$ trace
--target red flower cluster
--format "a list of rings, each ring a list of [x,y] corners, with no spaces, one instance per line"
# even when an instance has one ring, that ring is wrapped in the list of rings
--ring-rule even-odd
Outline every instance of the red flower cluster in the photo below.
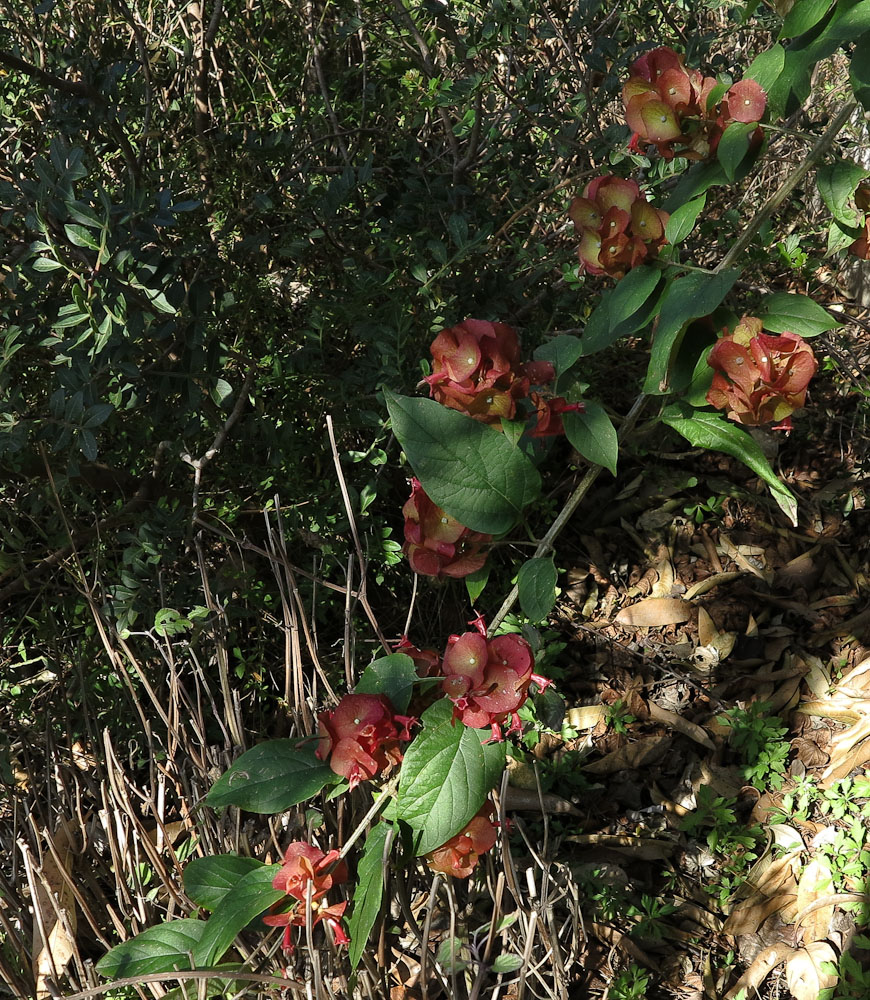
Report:
[[[685,68],[682,55],[667,47],[659,47],[645,54],[630,66],[631,75],[622,92],[626,121],[634,133],[631,148],[638,149],[639,140],[655,145],[662,156],[669,160],[677,155],[700,161],[714,155],[725,127],[732,121],[747,123],[760,121],[766,107],[766,93],[756,81],[747,79],[732,86],[718,99],[713,93],[719,85],[713,77],[703,77],[699,71]],[[762,132],[760,128],[754,132],[750,143],[756,147],[762,142]]]
[[[476,866],[481,855],[493,847],[497,839],[497,830],[493,820],[495,813],[492,803],[486,802],[468,824],[457,834],[441,846],[425,855],[428,866],[433,871],[462,878],[468,877]]]
[[[608,175],[596,178],[587,185],[581,196],[575,197],[569,208],[569,214],[580,237],[578,253],[582,268],[592,275],[608,274],[619,277],[643,261],[651,249],[655,249],[665,242],[665,226],[669,218],[668,214],[651,206],[635,182]]]
[[[395,652],[407,654],[415,664],[417,676],[421,678],[440,676],[441,656],[432,648],[420,649],[412,644],[407,636],[402,636],[395,648]]]
[[[762,320],[745,315],[733,332],[719,339],[708,356],[708,363],[715,371],[711,388],[707,394],[707,402],[718,409],[726,410],[729,418],[744,425],[753,426],[775,421],[785,430],[791,426],[790,415],[804,405],[808,385],[817,369],[817,362],[811,348],[799,335],[789,332],[777,336],[762,333]]]
[[[863,182],[858,186],[854,196],[855,203],[858,210],[864,213],[864,219],[861,227],[863,231],[861,236],[850,246],[849,253],[865,260],[870,259],[870,184]]]
[[[493,740],[503,739],[501,725],[511,716],[511,725],[507,733],[519,731],[521,726],[517,712],[526,700],[530,684],[534,682],[543,690],[551,681],[534,673],[534,658],[528,642],[517,634],[507,634],[487,639],[482,621],[477,631],[450,636],[442,662],[442,688],[454,706],[453,717],[471,728],[491,727]]]
[[[475,572],[485,564],[488,554],[480,548],[493,540],[491,535],[472,531],[437,507],[424,491],[418,480],[414,477],[410,497],[403,507],[405,543],[402,550],[408,557],[412,569],[418,574],[437,577],[444,576],[460,578]]]
[[[416,720],[395,714],[389,701],[384,695],[346,694],[333,711],[320,713],[319,718],[319,743],[315,755],[322,760],[328,760],[330,768],[337,774],[348,779],[351,789],[362,781],[371,778],[402,760],[399,741],[411,739],[408,726]]]
[[[323,920],[332,930],[336,944],[346,944],[350,941],[340,922],[348,903],[343,902],[329,906],[324,906],[324,897],[333,886],[348,881],[348,869],[335,850],[325,853],[304,841],[289,844],[284,856],[282,866],[272,883],[276,890],[285,892],[293,902],[281,900],[272,906],[263,918],[265,925],[286,927],[282,944],[285,950],[292,952],[291,926],[306,926],[307,901],[309,897],[314,926]]]
[[[516,415],[518,401],[529,397],[532,385],[542,386],[551,382],[556,375],[550,362],[520,362],[520,344],[516,332],[508,325],[472,319],[467,319],[455,326],[441,331],[430,346],[433,359],[432,373],[423,380],[429,386],[430,396],[443,405],[501,429],[501,419],[513,420]],[[531,436],[557,435],[563,431],[559,413],[582,410],[582,404],[570,404],[562,397],[546,400],[537,393],[532,393],[532,401],[538,414],[538,423]]]

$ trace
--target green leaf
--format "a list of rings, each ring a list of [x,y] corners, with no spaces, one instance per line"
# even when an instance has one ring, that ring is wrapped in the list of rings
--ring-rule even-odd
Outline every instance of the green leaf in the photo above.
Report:
[[[767,483],[774,499],[789,519],[793,525],[797,526],[797,501],[793,495],[774,473],[760,448],[751,436],[718,414],[693,410],[684,404],[674,404],[663,411],[662,418],[665,424],[669,425],[694,446],[723,452],[739,460]]]
[[[831,5],[831,0],[796,0],[791,9],[784,19],[779,38],[794,38],[803,34],[815,25],[824,17]]]
[[[464,578],[467,592],[472,605],[476,602],[485,588],[490,574],[491,565],[489,559],[481,568],[473,573],[468,575]]]
[[[749,139],[758,127],[758,122],[745,123],[736,121],[729,123],[722,135],[717,150],[717,157],[729,181],[734,181],[738,168],[746,157],[749,150]]]
[[[281,866],[276,864],[262,866],[243,875],[235,884],[231,892],[225,894],[206,923],[204,931],[193,951],[195,965],[199,968],[210,968],[223,956],[241,930],[274,903],[284,898],[287,893],[272,888],[272,882]]]
[[[481,808],[488,793],[496,784],[505,767],[505,743],[484,743],[491,735],[489,730],[474,730],[452,720],[452,703],[442,698],[423,714],[424,727],[409,746],[403,759],[397,801],[397,818],[407,823],[415,833],[415,853],[421,855],[437,848],[462,829]]]
[[[564,333],[540,345],[534,352],[535,360],[552,362],[558,378],[572,367],[583,353],[583,346],[579,338]]]
[[[459,213],[454,213],[449,217],[447,225],[450,235],[456,247],[460,249],[468,242],[468,225],[466,217]]]
[[[233,805],[251,812],[266,814],[280,812],[317,794],[324,786],[338,782],[339,778],[329,766],[315,757],[313,745],[302,750],[292,740],[276,740],[263,743],[244,753],[212,787],[204,801],[214,808]]]
[[[149,928],[131,939],[113,948],[96,963],[97,972],[108,979],[139,978],[156,973],[191,970],[190,955],[197,946],[206,927],[206,922],[194,919],[181,918]]]
[[[824,164],[817,172],[816,179],[819,192],[825,204],[836,221],[847,227],[855,227],[863,224],[865,214],[856,208],[853,197],[859,182],[869,174],[870,170],[850,160],[838,159],[830,163]]]
[[[706,194],[704,193],[680,206],[671,214],[665,229],[665,235],[668,243],[674,245],[679,243],[689,235],[696,223],[698,216],[705,206],[706,200]]]
[[[737,270],[729,270],[714,274],[693,272],[674,281],[669,287],[661,309],[643,391],[650,395],[665,394],[670,390],[669,382],[672,360],[678,349],[687,324],[693,319],[708,315],[720,304],[741,273]]]
[[[103,228],[103,223],[96,215],[93,209],[85,203],[78,201],[69,201],[65,203],[70,216],[77,222],[87,227],[99,230]]]
[[[202,908],[213,911],[227,894],[238,883],[240,879],[251,871],[263,867],[263,863],[252,858],[229,854],[223,854],[194,859],[187,864],[184,870],[183,879],[185,891],[192,901]]]
[[[837,221],[832,219],[829,226],[826,251],[826,256],[830,256],[850,247],[860,236],[861,230],[854,228],[844,228]]]
[[[99,243],[94,237],[89,230],[80,225],[70,223],[64,225],[64,230],[68,239],[73,245],[94,250],[99,250]]]
[[[528,559],[520,568],[517,581],[519,601],[523,613],[532,623],[544,621],[555,606],[557,573],[552,557]]]
[[[780,44],[776,43],[771,48],[761,52],[753,61],[745,72],[743,78],[754,80],[768,93],[782,72],[785,64],[786,51]]]
[[[861,104],[865,111],[870,110],[870,33],[865,33],[857,42],[852,52],[850,63],[850,80],[855,98]]]
[[[355,969],[359,961],[381,908],[384,886],[384,877],[388,861],[384,855],[391,828],[387,822],[379,822],[369,833],[366,839],[364,850],[357,867],[357,881],[353,896],[353,910],[347,921],[347,925],[350,942],[348,953],[351,969]]]
[[[721,165],[717,160],[695,164],[683,173],[674,189],[662,207],[665,211],[674,212],[686,203],[697,198],[711,187],[727,183],[727,178]]]
[[[507,532],[519,519],[524,508],[539,495],[541,482],[539,474],[527,457],[500,433],[466,415],[449,409],[430,399],[403,397],[384,390],[393,429],[417,477],[432,501],[461,523],[473,530],[491,534]]]
[[[31,266],[35,271],[44,273],[63,268],[65,266],[53,259],[45,257],[39,257],[32,262]]]
[[[507,953],[502,953],[494,958],[491,968],[492,972],[498,974],[507,974],[516,971],[522,967],[524,963],[524,959],[518,955]]]
[[[581,342],[584,356],[588,356],[609,346],[621,337],[635,332],[647,323],[654,313],[658,298],[655,294],[663,273],[655,267],[640,267],[632,270],[611,289],[602,295],[598,305],[588,318]]]
[[[619,447],[617,434],[609,417],[601,405],[592,401],[584,401],[585,413],[574,412],[563,414],[563,423],[568,440],[581,455],[593,464],[605,467],[615,476],[617,466]]]
[[[766,313],[761,316],[764,328],[777,333],[789,331],[804,337],[813,337],[843,325],[818,303],[806,296],[797,293],[779,292],[768,297],[765,302]]]
[[[383,694],[388,698],[397,713],[401,714],[405,712],[411,699],[413,686],[419,680],[413,660],[405,653],[394,653],[372,661],[364,670],[355,688],[355,693],[368,694]]]

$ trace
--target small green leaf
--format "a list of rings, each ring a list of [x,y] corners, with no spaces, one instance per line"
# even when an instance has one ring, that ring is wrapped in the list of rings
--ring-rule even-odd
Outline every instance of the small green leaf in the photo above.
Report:
[[[601,405],[592,401],[584,401],[585,412],[572,412],[563,415],[563,423],[568,440],[581,455],[593,464],[602,466],[610,471],[612,475],[616,475],[619,447],[617,434],[609,417]]]
[[[181,918],[149,928],[131,939],[113,948],[96,963],[97,972],[108,979],[139,978],[157,973],[191,970],[190,955],[198,944],[206,928],[206,922],[187,918]]]
[[[272,905],[285,897],[287,893],[272,888],[272,882],[280,869],[280,864],[262,866],[243,875],[235,884],[231,892],[225,894],[206,923],[205,930],[193,950],[195,965],[199,968],[210,968],[223,956],[241,930]]]
[[[432,501],[461,523],[473,530],[491,534],[506,532],[518,521],[524,508],[539,495],[541,482],[539,474],[527,457],[497,431],[463,414],[447,408],[430,399],[403,397],[384,390],[393,429],[417,477]]]
[[[736,121],[729,123],[721,137],[717,150],[717,157],[729,181],[734,181],[737,171],[749,151],[749,139],[758,127],[758,122],[745,123]]]
[[[473,573],[468,575],[464,578],[467,592],[472,605],[477,601],[485,588],[490,574],[491,565],[489,559],[481,568]]]
[[[468,225],[466,217],[459,213],[454,213],[449,217],[447,225],[450,235],[456,247],[460,250],[468,241]]]
[[[698,216],[705,206],[706,200],[706,192],[687,202],[672,212],[665,228],[665,234],[668,243],[676,245],[686,238],[695,226]]]
[[[498,974],[507,974],[516,971],[522,967],[524,961],[522,957],[518,955],[507,953],[502,953],[494,958],[491,968],[492,972]]]
[[[397,818],[407,823],[415,833],[415,853],[421,855],[437,848],[462,829],[481,808],[487,795],[497,782],[505,767],[505,743],[486,743],[491,734],[489,730],[473,730],[452,719],[452,703],[442,698],[423,714],[424,727],[407,749],[402,764],[397,801]]]
[[[552,557],[528,559],[520,568],[517,581],[519,601],[523,613],[532,623],[544,621],[555,606],[557,573]]]
[[[669,379],[672,360],[678,349],[687,324],[693,319],[708,315],[720,304],[739,276],[740,271],[734,269],[713,274],[694,272],[675,280],[669,287],[659,315],[659,319],[653,342],[650,360],[643,391],[650,395],[664,394],[669,391]]]
[[[384,887],[384,877],[388,864],[385,851],[391,829],[387,822],[379,822],[369,833],[366,839],[364,850],[357,867],[357,881],[353,896],[353,910],[347,921],[349,939],[348,953],[351,969],[356,969],[381,907]]]
[[[829,226],[826,251],[826,256],[831,256],[848,248],[861,236],[861,230],[857,228],[850,228],[842,226],[833,218]]]
[[[184,870],[183,879],[185,891],[192,901],[202,908],[213,911],[230,890],[246,875],[251,871],[263,867],[263,863],[252,858],[229,854],[223,854],[194,859],[187,864]]]
[[[204,801],[214,808],[233,805],[251,812],[264,814],[280,812],[315,795],[325,786],[339,782],[339,776],[314,755],[314,745],[301,750],[293,740],[275,740],[263,743],[244,753],[213,786]]]
[[[63,268],[65,266],[53,259],[45,257],[40,257],[31,262],[31,267],[38,272],[44,273]]]
[[[694,410],[685,404],[673,404],[665,409],[662,414],[663,422],[674,429],[694,446],[723,452],[739,460],[766,482],[774,499],[789,519],[793,525],[797,526],[797,501],[793,495],[774,473],[760,448],[751,436],[718,414]]]
[[[794,293],[778,292],[768,297],[765,302],[766,312],[761,317],[765,329],[778,333],[789,331],[804,337],[813,337],[843,325],[818,303],[806,296]]]
[[[819,168],[816,177],[819,193],[835,220],[847,227],[855,227],[863,224],[864,214],[857,209],[854,203],[854,194],[859,182],[869,174],[870,170],[850,160],[838,159]]]
[[[825,16],[831,5],[831,0],[796,0],[784,19],[779,38],[794,38],[803,34],[815,25]]]
[[[386,695],[396,712],[400,714],[405,713],[411,698],[414,684],[419,680],[413,660],[407,654],[394,653],[372,661],[364,670],[355,688],[355,693],[364,694]]]
[[[80,225],[70,223],[64,225],[64,230],[68,239],[73,245],[94,250],[99,250],[99,243],[94,237],[89,230]]]
[[[579,338],[572,335],[564,334],[556,337],[539,346],[534,352],[535,360],[552,362],[558,378],[572,367],[583,353],[583,347]]]

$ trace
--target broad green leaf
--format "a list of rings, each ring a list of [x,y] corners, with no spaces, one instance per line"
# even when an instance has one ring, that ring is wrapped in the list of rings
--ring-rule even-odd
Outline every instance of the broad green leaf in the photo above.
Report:
[[[771,48],[761,52],[753,61],[744,73],[744,79],[753,79],[768,93],[782,72],[785,65],[786,52],[780,44],[776,43]]]
[[[44,257],[40,257],[31,262],[31,267],[38,272],[48,272],[65,267],[59,262],[50,258]]]
[[[361,694],[383,694],[388,698],[397,713],[401,714],[405,712],[411,699],[413,686],[419,680],[413,660],[405,653],[394,653],[375,660],[366,667],[359,679],[354,691]]]
[[[826,251],[826,256],[830,256],[850,247],[860,236],[861,230],[854,228],[843,228],[836,220],[832,220],[829,226]]]
[[[371,830],[366,838],[364,850],[357,867],[357,880],[353,896],[353,909],[346,922],[350,941],[348,952],[351,969],[355,969],[362,954],[380,910],[383,897],[384,877],[388,861],[384,856],[386,846],[391,829],[389,824],[382,821]]]
[[[520,568],[517,581],[519,602],[523,613],[532,623],[544,621],[555,606],[557,573],[552,557],[528,559]]]
[[[67,237],[73,245],[90,249],[95,250],[99,249],[99,243],[88,229],[80,225],[72,223],[64,224],[64,229]]]
[[[205,929],[193,950],[195,964],[199,968],[210,968],[223,956],[241,930],[272,905],[285,897],[287,893],[272,888],[272,882],[281,866],[276,864],[262,866],[243,875],[235,884],[231,892],[225,894],[205,924]]]
[[[487,562],[478,570],[471,574],[467,575],[464,579],[469,599],[472,605],[477,601],[485,588],[490,574],[491,564],[488,559]]]
[[[863,35],[857,42],[852,52],[850,64],[850,80],[855,98],[861,104],[865,111],[870,110],[870,32]]]
[[[796,0],[785,18],[779,35],[780,39],[785,38],[794,38],[803,34],[815,25],[825,16],[831,5],[831,0]]]
[[[836,221],[847,227],[861,226],[864,219],[864,212],[859,212],[854,203],[854,194],[859,182],[869,174],[870,170],[850,160],[838,159],[822,166],[817,172],[816,179],[819,192],[825,204]]]
[[[466,217],[459,213],[452,213],[448,220],[447,226],[454,244],[457,248],[461,249],[468,241],[468,225]]]
[[[550,361],[554,366],[557,377],[562,375],[571,368],[583,353],[583,347],[579,338],[566,334],[555,337],[540,346],[534,351],[534,360]]]
[[[662,206],[665,211],[674,212],[686,203],[699,197],[712,186],[726,184],[728,180],[720,163],[715,160],[708,162],[696,163],[684,172],[668,198]]]
[[[758,127],[758,122],[743,123],[734,121],[729,124],[722,135],[717,150],[717,157],[729,181],[734,181],[738,168],[746,157],[749,150],[749,139]]]
[[[190,955],[196,948],[206,928],[206,922],[194,919],[181,918],[151,927],[129,940],[113,948],[96,963],[97,972],[108,979],[139,978],[156,973],[191,970]]]
[[[285,739],[265,742],[244,753],[212,787],[204,801],[214,808],[233,805],[251,812],[266,814],[280,812],[317,794],[324,786],[338,782],[339,778],[328,765],[314,756],[314,744],[300,749],[295,741]]]
[[[651,395],[665,394],[670,390],[669,379],[672,360],[678,349],[687,324],[693,319],[708,315],[720,304],[739,276],[739,270],[729,270],[716,274],[693,272],[674,281],[670,286],[660,312],[658,324],[654,337],[644,388],[644,392]]]
[[[818,303],[806,296],[794,293],[778,292],[768,297],[765,302],[766,312],[761,317],[765,329],[778,333],[789,331],[804,337],[813,337],[843,325]]]
[[[793,525],[797,526],[797,502],[794,496],[774,473],[759,446],[750,435],[720,415],[702,411],[696,411],[684,404],[674,404],[663,411],[662,418],[665,424],[669,425],[694,446],[723,452],[739,460],[767,483],[774,499],[789,519]]]
[[[103,228],[103,223],[96,215],[91,207],[84,203],[79,201],[69,201],[65,203],[70,216],[77,222],[87,227],[99,230]]]
[[[491,534],[507,532],[519,519],[524,508],[539,495],[541,482],[538,472],[526,456],[497,431],[461,413],[449,409],[430,399],[403,397],[384,390],[393,429],[415,474],[432,501],[461,523],[473,530]]]
[[[679,243],[689,235],[696,223],[698,216],[705,206],[706,200],[706,194],[704,193],[680,206],[672,212],[665,228],[667,242],[674,245]]]
[[[415,833],[415,853],[421,855],[437,848],[462,829],[482,806],[487,795],[497,782],[505,767],[505,743],[485,743],[491,736],[490,729],[474,730],[452,720],[452,704],[443,698],[423,714],[424,727],[407,749],[402,764],[397,802],[397,818],[407,823]]]
[[[706,396],[711,386],[714,373],[707,360],[712,345],[703,351],[697,361],[690,381],[685,391],[685,399],[692,407],[705,407],[706,403]]]
[[[568,440],[581,455],[593,464],[605,467],[615,476],[617,466],[619,447],[617,434],[609,417],[601,405],[592,401],[584,401],[585,413],[574,412],[563,415],[563,423]]]
[[[238,883],[240,879],[251,871],[263,867],[263,863],[252,858],[229,854],[224,854],[194,859],[187,864],[184,870],[183,879],[185,891],[192,901],[202,908],[213,911],[229,891]]]
[[[621,337],[634,333],[651,319],[660,298],[656,293],[663,272],[653,267],[639,267],[629,272],[615,287],[602,295],[598,305],[589,317],[581,341],[583,356],[588,356],[609,346]]]

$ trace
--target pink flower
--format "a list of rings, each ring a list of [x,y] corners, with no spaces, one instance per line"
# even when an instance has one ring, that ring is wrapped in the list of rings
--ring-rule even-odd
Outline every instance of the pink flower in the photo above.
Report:
[[[333,711],[321,713],[318,718],[320,738],[315,755],[322,760],[328,760],[330,768],[337,774],[348,779],[351,789],[362,781],[373,777],[402,760],[399,742],[411,738],[407,727],[416,720],[395,714],[388,699],[384,695],[346,694]]]
[[[347,944],[349,940],[340,922],[348,903],[344,902],[330,906],[324,906],[324,897],[333,886],[348,881],[348,869],[336,850],[325,853],[307,842],[294,842],[288,846],[280,869],[273,881],[273,888],[286,893],[292,902],[281,900],[274,904],[263,918],[265,925],[286,927],[282,944],[285,950],[292,951],[291,926],[306,926],[307,901],[309,896],[313,925],[323,921],[332,929],[336,944]]]
[[[461,578],[478,570],[485,564],[488,554],[480,549],[493,540],[491,535],[472,531],[434,504],[425,492],[418,480],[414,477],[410,497],[403,507],[405,543],[403,549],[414,572],[426,576]]]
[[[497,839],[497,830],[493,820],[495,813],[492,803],[486,802],[468,824],[457,834],[441,846],[425,855],[428,866],[433,871],[461,878],[469,877],[476,866],[481,855],[493,847]]]
[[[534,659],[530,645],[518,634],[506,634],[487,640],[482,622],[477,631],[450,636],[442,662],[442,689],[454,706],[453,718],[472,728],[491,727],[493,740],[503,739],[501,726],[510,716],[511,724],[508,732],[520,731],[521,726],[517,711],[527,699],[530,684],[534,681],[542,690],[551,682],[534,673]]]
[[[724,128],[732,121],[747,123],[760,121],[766,108],[766,93],[755,80],[746,79],[730,87],[716,104],[709,106],[717,81],[685,66],[682,55],[667,47],[660,47],[644,54],[631,65],[629,79],[623,88],[622,96],[627,123],[634,133],[630,147],[637,150],[641,141],[655,145],[660,155],[669,160],[677,155],[698,161],[714,156]],[[757,148],[763,138],[761,129],[756,129],[748,142]]]
[[[609,274],[617,278],[644,260],[649,252],[665,242],[665,226],[669,218],[668,214],[651,206],[634,181],[609,175],[596,178],[587,185],[582,195],[574,198],[568,210],[580,240],[578,255],[583,269],[594,275]]]
[[[784,428],[790,427],[790,415],[804,405],[808,385],[817,369],[817,362],[811,348],[799,335],[789,332],[778,335],[763,334],[761,320],[745,315],[733,332],[719,339],[708,356],[708,363],[715,371],[712,384],[706,398],[712,406],[725,411],[729,418],[744,425],[754,426],[774,421],[783,423]]]

